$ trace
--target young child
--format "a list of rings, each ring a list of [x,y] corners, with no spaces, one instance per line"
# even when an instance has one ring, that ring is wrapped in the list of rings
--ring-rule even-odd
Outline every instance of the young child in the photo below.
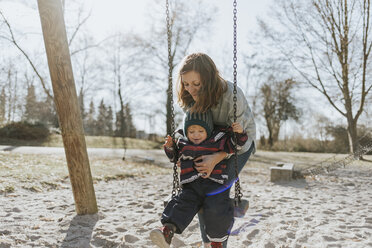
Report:
[[[184,121],[184,130],[179,133],[187,135],[178,139],[176,143],[176,152],[174,151],[172,138],[168,137],[164,147],[167,156],[173,161],[175,152],[180,162],[181,171],[180,176],[180,182],[182,189],[179,194],[168,203],[163,212],[161,219],[163,226],[161,229],[155,229],[150,232],[150,237],[153,243],[162,248],[170,247],[171,241],[174,233],[181,234],[201,208],[203,208],[207,236],[211,242],[211,247],[222,247],[222,242],[227,239],[233,223],[233,207],[230,200],[228,190],[222,190],[222,192],[218,192],[221,187],[228,179],[226,165],[226,160],[223,160],[215,166],[213,171],[209,176],[197,171],[194,162],[200,156],[221,151],[227,152],[226,158],[230,156],[234,153],[234,145],[232,141],[233,131],[237,136],[237,147],[244,145],[248,138],[240,124],[234,122],[231,128],[217,128],[213,129],[212,115],[210,111],[203,113],[195,113],[187,112]]]

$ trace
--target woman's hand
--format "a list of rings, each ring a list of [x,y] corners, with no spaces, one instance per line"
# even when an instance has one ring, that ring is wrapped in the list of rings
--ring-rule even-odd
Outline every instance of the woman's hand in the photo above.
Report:
[[[241,125],[239,124],[241,123],[235,122],[231,124],[233,131],[233,132],[238,133],[243,133],[243,129]]]
[[[195,165],[196,169],[199,173],[203,173],[203,178],[208,178],[212,172],[216,164],[223,160],[223,158],[225,158],[227,154],[227,153],[222,151],[213,154],[200,156],[195,159],[194,160]]]

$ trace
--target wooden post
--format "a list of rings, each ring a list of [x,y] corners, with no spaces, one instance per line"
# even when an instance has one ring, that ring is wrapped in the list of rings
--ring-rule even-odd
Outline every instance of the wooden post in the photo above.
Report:
[[[67,162],[75,203],[75,207],[77,214],[92,214],[98,211],[90,168],[81,116],[78,102],[73,74],[62,9],[61,0],[38,0],[38,5],[47,57],[54,95],[54,99],[56,106],[60,123]]]

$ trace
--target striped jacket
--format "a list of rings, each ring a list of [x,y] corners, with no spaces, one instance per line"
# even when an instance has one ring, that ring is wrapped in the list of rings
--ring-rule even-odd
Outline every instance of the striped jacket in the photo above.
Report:
[[[215,127],[210,137],[198,145],[193,144],[190,142],[183,136],[178,139],[176,143],[176,154],[181,163],[180,184],[190,183],[203,175],[195,169],[194,159],[200,156],[210,154],[221,151],[224,151],[229,154],[233,154],[234,152],[233,132],[231,127],[229,128]],[[224,184],[228,178],[226,160],[224,159],[215,166],[213,171],[208,179],[212,180],[220,184]],[[245,132],[241,134],[237,134],[237,149],[240,150],[242,145],[243,146],[249,138]],[[174,161],[174,154],[173,148],[168,148],[164,146],[165,153],[172,162]],[[183,135],[183,131],[181,130],[176,131],[182,135]]]

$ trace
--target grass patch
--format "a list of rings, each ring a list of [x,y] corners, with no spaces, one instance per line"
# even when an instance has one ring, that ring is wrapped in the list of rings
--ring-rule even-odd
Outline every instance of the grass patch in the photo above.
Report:
[[[135,175],[131,174],[127,173],[129,174],[119,174],[111,176],[106,176],[104,177],[104,181],[107,182],[113,180],[121,180],[127,178],[133,178],[134,176]]]
[[[62,135],[53,134],[44,140],[24,140],[5,138],[1,138],[0,145],[21,146],[35,146],[58,147],[63,147]],[[92,148],[124,148],[123,139],[119,137],[97,136],[85,136],[87,147]],[[162,147],[162,143],[148,140],[137,139],[133,138],[125,138],[127,149],[159,149]]]
[[[28,186],[26,185],[21,187],[32,192],[41,192],[43,191],[42,188],[38,187],[40,186],[34,185],[30,185]]]
[[[43,181],[39,183],[44,187],[42,188],[47,188],[52,190],[57,189],[61,188],[60,187],[60,185],[56,183],[52,182]]]
[[[34,192],[39,192],[64,188],[68,187],[70,183],[67,164],[64,155],[22,154],[7,152],[0,152],[0,193],[13,193],[20,189],[25,189]],[[127,178],[139,177],[150,174],[153,175],[163,175],[171,173],[170,169],[163,168],[146,163],[140,163],[128,161],[123,161],[120,159],[102,158],[92,157],[90,160],[90,166],[94,183],[100,181],[121,180]]]
[[[53,190],[69,187],[70,183],[67,165],[64,155],[25,154],[6,152],[0,152],[0,194],[17,193],[17,190],[24,189],[34,192]],[[101,181],[122,180],[128,178],[140,177],[148,175],[160,176],[165,175],[169,175],[173,172],[171,168],[163,168],[152,164],[129,161],[123,161],[119,158],[114,159],[107,157],[90,157],[90,166],[94,183]],[[323,163],[324,165],[344,159],[347,155],[343,154],[308,153],[279,152],[258,151],[249,160],[246,166],[250,167],[263,168],[268,170],[270,166],[275,166],[276,162],[287,162],[294,163],[296,170],[305,169],[309,167]],[[356,166],[369,170],[372,166],[372,155],[365,156],[366,161],[354,161],[347,167]]]
[[[15,190],[14,186],[10,185],[6,185],[6,186],[3,187],[5,188],[0,188],[0,194],[4,193],[6,194],[13,193]]]
[[[348,154],[317,153],[299,152],[280,152],[266,151],[258,150],[255,155],[251,156],[248,162],[247,166],[253,167],[257,167],[269,169],[270,167],[275,166],[277,162],[293,163],[295,170],[301,170],[306,169],[310,167],[317,166],[324,166],[328,165],[332,163],[338,162],[346,158]],[[364,155],[365,160],[357,160],[353,161],[350,165],[363,167],[367,168],[371,168],[372,164],[372,155]]]

